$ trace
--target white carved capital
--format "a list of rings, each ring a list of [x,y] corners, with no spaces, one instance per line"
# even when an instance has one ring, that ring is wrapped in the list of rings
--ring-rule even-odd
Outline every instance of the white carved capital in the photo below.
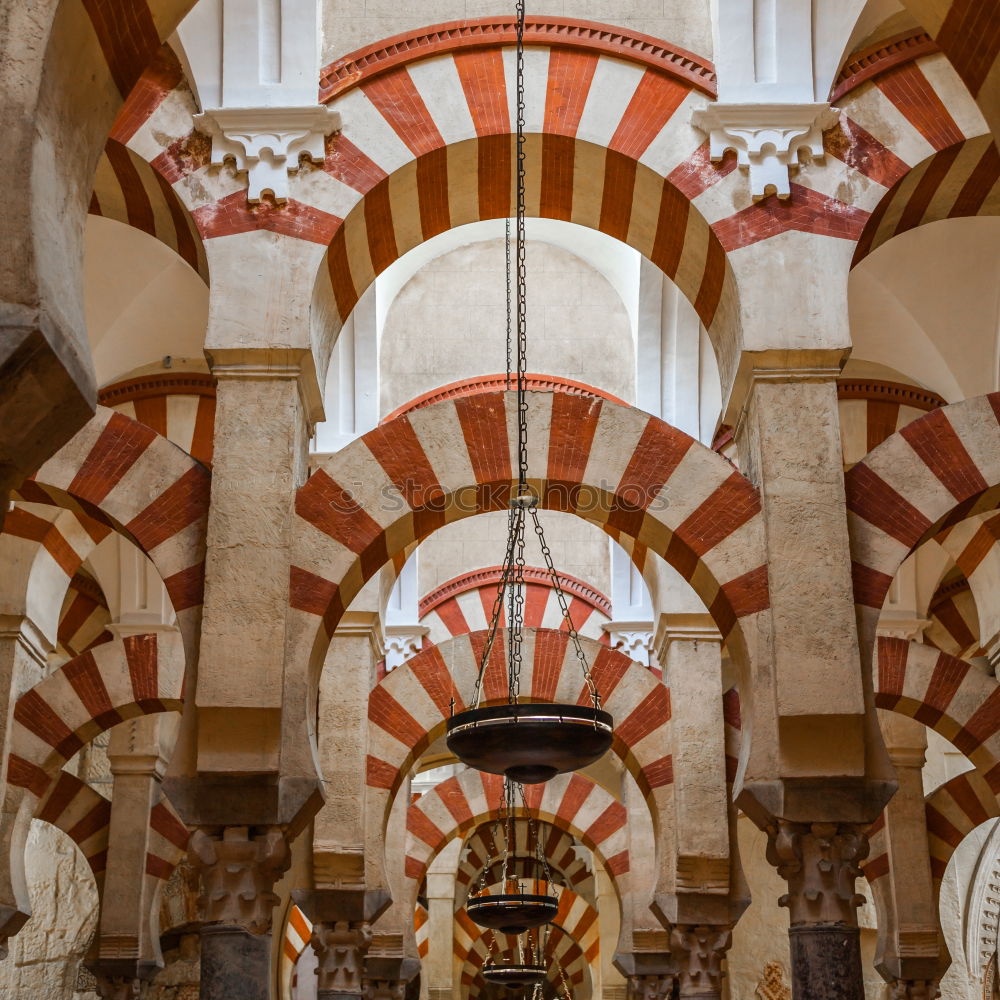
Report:
[[[611,648],[620,651],[636,662],[649,666],[653,643],[652,621],[614,621],[602,624],[602,629],[608,633]]]
[[[791,195],[789,171],[798,167],[800,150],[807,149],[813,159],[824,159],[822,131],[836,123],[838,113],[826,104],[815,103],[799,104],[774,103],[750,104],[715,104],[694,112],[691,123],[709,136],[711,160],[720,161],[729,148],[736,152],[739,165],[749,172],[751,195],[755,202],[773,193],[783,200]]]
[[[301,157],[306,157],[320,165],[325,159],[325,137],[340,130],[340,114],[320,105],[305,107],[222,108],[207,110],[194,118],[196,128],[212,137],[211,164],[220,166],[226,159],[234,159],[237,172],[247,172],[249,181],[248,202],[258,203],[265,191],[270,191],[278,203],[288,199],[288,174],[298,169]]]
[[[431,631],[428,627],[416,625],[397,625],[385,627],[385,663],[387,672],[391,671],[422,650],[424,637]]]

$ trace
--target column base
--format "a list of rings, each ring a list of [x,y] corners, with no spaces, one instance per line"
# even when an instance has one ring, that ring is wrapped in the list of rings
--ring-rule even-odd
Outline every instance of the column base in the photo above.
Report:
[[[269,1000],[269,983],[271,938],[270,934],[254,935],[239,926],[220,924],[208,924],[201,928],[201,961],[200,1000]]]
[[[789,927],[793,1000],[865,1000],[860,948],[860,932],[858,928],[840,924],[810,924]]]

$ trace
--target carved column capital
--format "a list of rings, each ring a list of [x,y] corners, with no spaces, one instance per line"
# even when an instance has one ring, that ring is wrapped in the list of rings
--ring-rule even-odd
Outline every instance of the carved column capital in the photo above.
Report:
[[[778,820],[775,826],[768,828],[767,859],[788,883],[789,892],[780,898],[779,905],[789,907],[792,926],[807,924],[841,924],[857,927],[857,909],[865,899],[855,891],[855,882],[861,875],[860,863],[868,856],[869,845],[864,826],[853,824],[817,823],[809,824]]]
[[[669,1000],[672,995],[674,976],[654,974],[652,975],[630,975],[627,979],[627,1000]]]
[[[140,987],[139,980],[133,977],[108,974],[97,972],[95,976],[97,991],[102,1000],[138,1000]]]
[[[677,924],[671,928],[670,947],[677,964],[681,996],[719,995],[723,977],[721,963],[732,942],[731,928],[727,926],[709,925]]]
[[[311,944],[317,958],[318,995],[323,999],[328,994],[348,994],[359,997],[363,994],[363,984],[364,958],[372,942],[372,926],[366,922],[354,923],[346,921],[338,921],[333,923],[317,923],[313,925]]]
[[[405,1000],[407,984],[404,980],[394,979],[390,980],[365,980],[363,996],[364,1000]]]
[[[935,1000],[940,994],[939,981],[935,979],[923,980],[910,979],[906,980],[897,980],[889,984],[889,994],[890,1000]]]
[[[270,827],[259,830],[247,827],[226,827],[221,830],[198,828],[189,840],[189,859],[201,875],[202,891],[199,902],[204,922],[238,926],[253,934],[266,934],[271,928],[272,909],[279,900],[273,891],[274,885],[290,865],[290,852],[286,836],[279,827]]]

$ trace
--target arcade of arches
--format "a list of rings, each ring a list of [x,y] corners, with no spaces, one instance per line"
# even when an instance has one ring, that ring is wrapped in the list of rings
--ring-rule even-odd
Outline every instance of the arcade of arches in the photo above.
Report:
[[[515,939],[477,927],[463,909],[470,886],[495,880],[501,780],[457,762],[443,739],[448,713],[469,703],[501,569],[516,462],[516,399],[507,391],[505,221],[514,214],[515,4],[477,0],[0,0],[0,169],[8,194],[0,221],[0,997],[46,1000],[454,1000],[496,996],[483,965],[517,955]],[[612,751],[589,768],[526,787],[514,829],[538,831],[560,909],[546,936],[544,998],[658,1000],[995,1000],[1000,994],[1000,161],[1000,2],[982,0],[554,0],[528,10],[525,36],[529,477],[581,642],[616,730]],[[540,548],[526,550],[522,691],[537,701],[576,701],[586,694]],[[511,862],[527,878],[538,862],[522,854]]]

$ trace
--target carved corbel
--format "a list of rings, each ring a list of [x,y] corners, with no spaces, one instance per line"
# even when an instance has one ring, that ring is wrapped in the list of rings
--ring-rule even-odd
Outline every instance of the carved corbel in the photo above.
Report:
[[[681,996],[717,995],[721,993],[723,974],[721,964],[732,943],[731,928],[722,926],[679,924],[671,928],[670,941],[671,951],[677,963],[679,984]]]
[[[674,977],[666,975],[632,975],[627,978],[627,1000],[668,1000],[672,996]]]
[[[363,995],[364,958],[372,942],[372,930],[369,922],[351,923],[344,920],[333,923],[319,923],[313,925],[311,944],[317,957],[318,997],[323,1000],[329,995],[338,994]]]
[[[939,981],[935,979],[923,980],[908,979],[910,980],[896,980],[889,985],[889,993],[891,1000],[933,1000],[940,996]]]
[[[720,161],[728,149],[735,150],[739,165],[748,171],[752,198],[757,201],[773,193],[783,200],[791,196],[789,171],[798,168],[800,151],[805,148],[814,160],[824,159],[823,130],[836,124],[838,112],[827,105],[818,103],[726,104],[717,103],[695,112],[691,123],[709,136],[711,161]]]

